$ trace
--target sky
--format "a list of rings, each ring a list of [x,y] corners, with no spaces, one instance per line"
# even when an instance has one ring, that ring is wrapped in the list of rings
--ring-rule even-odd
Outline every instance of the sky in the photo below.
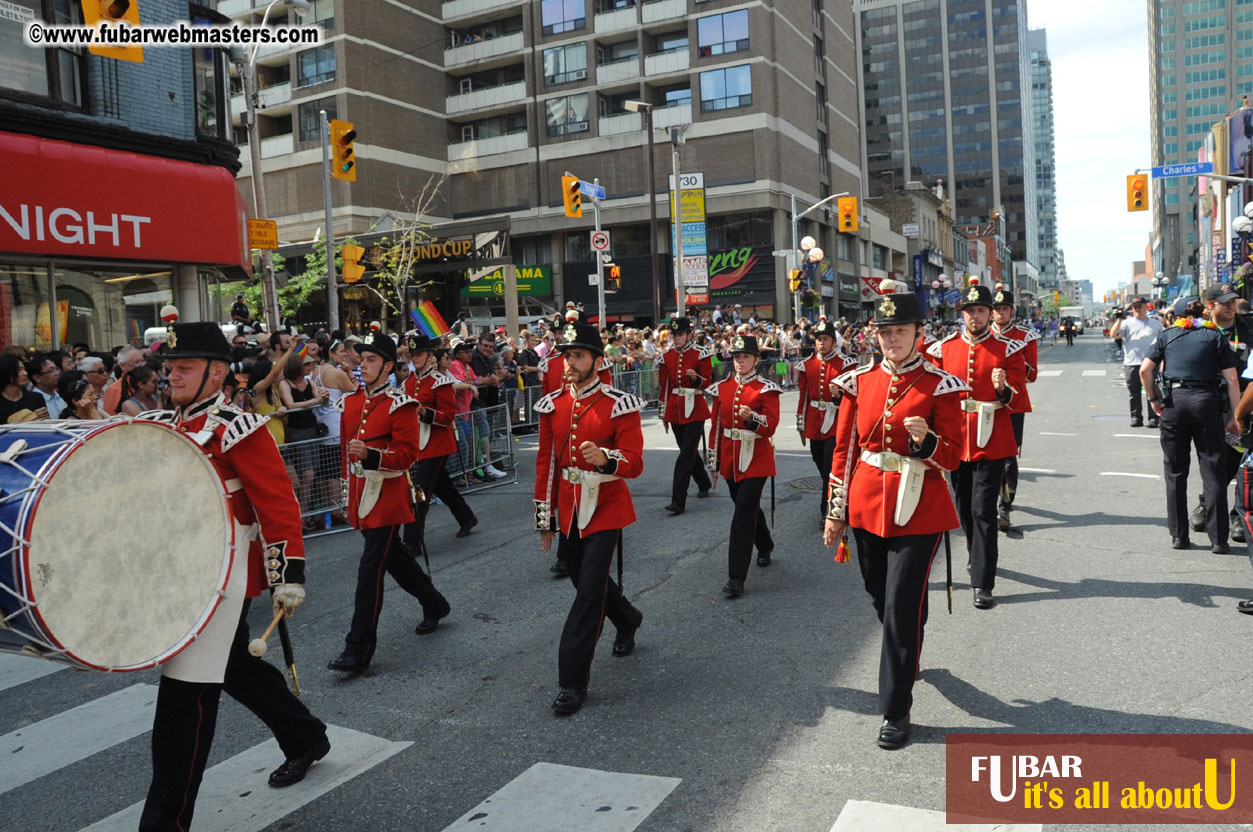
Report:
[[[1152,212],[1126,212],[1126,176],[1151,165],[1149,67],[1146,0],[1028,0],[1028,26],[1047,29],[1049,57],[1052,63],[1059,246],[1063,249],[1070,279],[1092,279],[1098,305],[1103,293],[1132,278],[1132,261],[1143,260],[1152,229]]]

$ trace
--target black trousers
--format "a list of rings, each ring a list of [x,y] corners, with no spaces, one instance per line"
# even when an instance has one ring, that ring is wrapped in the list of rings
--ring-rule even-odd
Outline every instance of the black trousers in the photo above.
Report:
[[[467,526],[475,520],[474,513],[452,482],[447,470],[447,457],[437,457],[419,461],[416,466],[415,485],[421,489],[425,499],[415,507],[416,520],[404,526],[404,544],[417,556],[424,542],[425,525],[432,495],[437,497],[449,508],[459,526]]]
[[[1241,523],[1245,532],[1246,540],[1253,541],[1253,486],[1253,469],[1242,465],[1238,470],[1235,478],[1236,486],[1236,496],[1233,511],[1237,521]],[[1248,547],[1250,559],[1253,563],[1253,545]]]
[[[385,573],[391,574],[401,588],[419,600],[425,615],[446,615],[449,609],[448,601],[434,586],[430,578],[418,564],[412,551],[401,542],[400,526],[389,526],[363,530],[364,548],[359,566],[354,602],[354,610],[349,632],[345,641],[345,653],[368,665],[376,646],[378,621],[384,599],[383,578]]]
[[[954,498],[971,563],[971,586],[990,591],[994,589],[998,557],[997,502],[1003,479],[1005,459],[962,462],[951,475]]]
[[[1229,526],[1225,456],[1227,451],[1222,413],[1222,401],[1216,388],[1179,388],[1173,390],[1171,405],[1164,408],[1161,419],[1161,444],[1164,456],[1168,526],[1172,537],[1188,536],[1187,482],[1191,460],[1191,449],[1194,444],[1201,471],[1206,512],[1206,528],[1211,544],[1227,541]]]
[[[909,714],[912,703],[912,688],[918,672],[924,627],[928,613],[927,588],[931,566],[941,538],[940,534],[914,535],[884,538],[857,528],[852,528],[861,575],[883,629],[879,676],[879,710],[886,718],[899,719]]]
[[[735,481],[727,480],[727,486],[734,505],[728,553],[728,570],[730,578],[745,580],[747,576],[754,544],[760,554],[771,552],[774,546],[770,530],[760,504],[762,493],[769,478],[757,477]]]
[[[827,495],[830,472],[835,444],[835,436],[826,439],[810,440],[811,456],[818,470],[822,486],[821,491],[823,505],[827,503]]]
[[[1126,376],[1126,386],[1129,393],[1130,417],[1133,422],[1143,422],[1143,416],[1142,382],[1139,372],[1139,367],[1124,365]]]
[[[1000,495],[1000,505],[1005,508],[1011,507],[1015,498],[1019,479],[1018,473],[1018,456],[1007,458],[1005,466],[1004,486]],[[1020,456],[1024,438],[1025,412],[1011,414],[1011,421],[1018,451]]]
[[[286,759],[304,754],[326,736],[326,728],[288,688],[282,672],[271,664],[248,653],[249,633],[246,619],[249,605],[246,601],[230,650],[223,684],[193,683],[165,677],[160,678],[152,739],[153,777],[140,821],[140,832],[183,832],[189,828],[215,730],[220,695],[223,690],[262,720],[275,736]]]
[[[671,501],[680,508],[685,508],[689,483],[694,478],[699,490],[706,491],[712,487],[711,479],[699,457],[700,440],[704,429],[704,422],[698,421],[684,424],[670,423],[670,427],[674,434],[679,450],[674,469]]]
[[[603,530],[582,538],[576,524],[570,537],[559,533],[557,557],[565,563],[575,590],[575,596],[563,628],[558,654],[559,687],[583,689],[588,688],[594,653],[606,615],[619,631],[638,625],[639,613],[624,597],[619,587],[609,574],[621,530]]]

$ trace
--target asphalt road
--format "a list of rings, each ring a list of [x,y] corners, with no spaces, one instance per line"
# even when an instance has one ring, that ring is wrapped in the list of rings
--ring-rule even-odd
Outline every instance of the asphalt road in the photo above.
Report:
[[[551,577],[532,525],[533,440],[516,442],[520,481],[471,498],[482,523],[470,538],[457,541],[447,509],[435,508],[428,531],[436,582],[454,609],[435,635],[415,636],[418,604],[389,583],[376,657],[367,675],[344,681],[324,667],[339,651],[349,619],[360,537],[347,532],[310,541],[309,599],[292,624],[305,700],[321,719],[348,732],[303,785],[279,792],[263,783],[279,756],[257,748],[269,735],[248,711],[224,698],[210,764],[221,793],[201,796],[195,829],[441,830],[455,828],[670,832],[828,831],[851,800],[943,811],[945,733],[967,731],[1021,733],[1242,733],[1250,730],[1247,671],[1239,670],[1252,620],[1235,612],[1235,601],[1253,594],[1244,544],[1222,557],[1202,548],[1173,552],[1165,526],[1161,455],[1155,431],[1129,428],[1121,370],[1097,334],[1042,351],[1043,377],[1032,387],[1014,532],[1002,537],[997,609],[977,612],[970,603],[960,531],[954,535],[955,611],[945,614],[943,559],[936,558],[911,745],[895,753],[875,747],[879,629],[855,563],[839,565],[821,545],[815,468],[793,429],[780,430],[775,564],[751,571],[742,600],[723,596],[730,508],[724,485],[676,518],[664,512],[675,445],[652,416],[646,422],[646,472],[631,488],[640,520],[626,531],[626,591],[645,616],[633,657],[611,658],[612,627],[601,640],[588,705],[573,718],[555,719],[548,706],[556,691],[556,648],[571,589]],[[156,675],[59,672],[25,680],[47,664],[4,656],[0,674],[0,811],[9,830],[134,829],[127,810],[142,799],[148,782],[151,709],[143,700]],[[91,554],[106,557],[109,517]],[[259,609],[251,618],[257,631],[269,618]],[[921,822],[879,828],[934,828]],[[160,514],[146,517],[160,535]]]

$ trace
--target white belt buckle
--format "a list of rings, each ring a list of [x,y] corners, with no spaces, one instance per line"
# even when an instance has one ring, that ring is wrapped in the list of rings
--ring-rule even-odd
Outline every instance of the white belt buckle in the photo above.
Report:
[[[350,472],[352,475],[363,479],[365,475],[365,469],[360,461],[353,461],[350,466]]]
[[[733,441],[737,441],[741,440],[742,434],[740,429],[731,429],[731,438]]]
[[[977,412],[979,401],[969,398],[968,398],[962,401],[962,408],[964,412],[972,413]]]
[[[566,479],[573,484],[579,484],[582,479],[582,474],[581,469],[573,468],[575,469],[567,469],[566,474]]]
[[[880,455],[883,471],[894,471],[899,472],[901,468],[900,456],[894,453],[885,452]]]

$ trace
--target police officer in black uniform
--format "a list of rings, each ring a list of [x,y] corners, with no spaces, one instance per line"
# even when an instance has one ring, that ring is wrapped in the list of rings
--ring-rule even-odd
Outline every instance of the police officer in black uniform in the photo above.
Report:
[[[1164,455],[1168,520],[1173,549],[1189,549],[1186,488],[1191,458],[1191,444],[1196,445],[1202,476],[1206,507],[1206,526],[1213,554],[1228,553],[1228,506],[1225,475],[1226,431],[1239,433],[1234,417],[1239,397],[1236,356],[1223,333],[1211,322],[1201,317],[1205,307],[1196,297],[1182,298],[1174,304],[1175,324],[1153,343],[1139,370],[1153,410],[1161,418],[1161,443]],[[1162,392],[1154,391],[1153,376],[1160,366]],[[1223,426],[1224,397],[1229,405],[1230,420]]]

